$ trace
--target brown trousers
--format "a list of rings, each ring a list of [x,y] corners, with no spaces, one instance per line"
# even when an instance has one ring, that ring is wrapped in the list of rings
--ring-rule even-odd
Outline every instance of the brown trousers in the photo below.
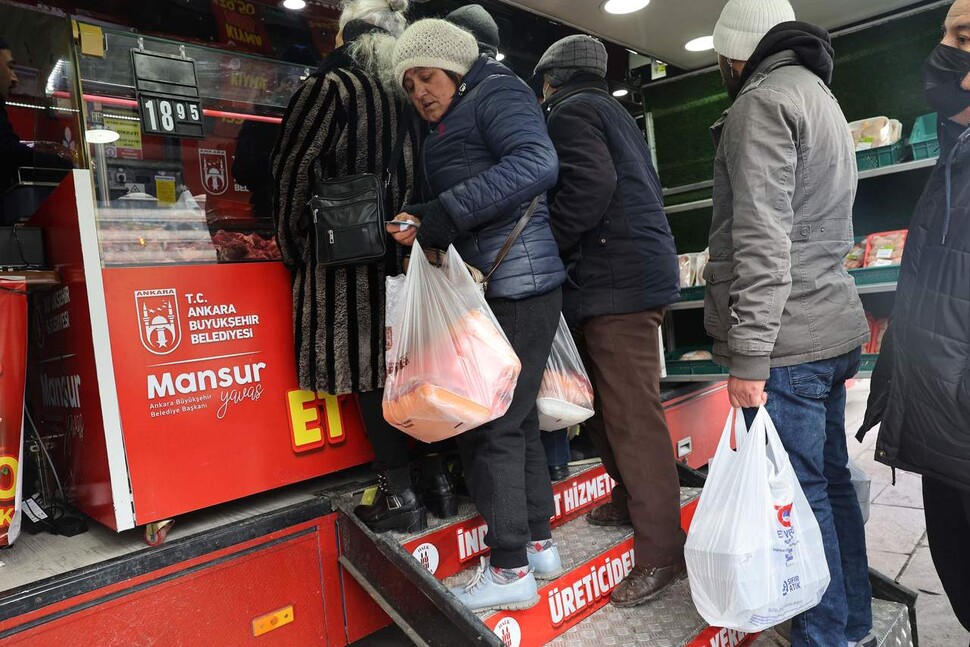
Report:
[[[585,424],[608,473],[618,483],[612,494],[614,503],[629,510],[634,530],[636,564],[650,568],[670,565],[681,561],[686,537],[680,522],[680,489],[671,440],[660,398],[660,367],[659,328],[663,315],[663,309],[636,313],[595,317],[584,322],[577,341],[594,385],[595,395],[595,416]]]

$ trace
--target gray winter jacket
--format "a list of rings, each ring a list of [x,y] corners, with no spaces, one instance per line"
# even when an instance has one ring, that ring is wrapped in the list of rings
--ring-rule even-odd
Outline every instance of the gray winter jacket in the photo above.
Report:
[[[710,261],[704,274],[707,284],[705,327],[714,340],[714,359],[729,368],[732,375],[743,379],[762,380],[769,378],[770,369],[833,358],[858,348],[868,340],[869,330],[854,282],[842,264],[853,243],[852,208],[858,178],[850,131],[838,103],[817,72],[806,67],[793,51],[785,50],[768,56],[755,70],[732,107],[712,128],[716,147],[714,180],[714,213],[710,237]]]

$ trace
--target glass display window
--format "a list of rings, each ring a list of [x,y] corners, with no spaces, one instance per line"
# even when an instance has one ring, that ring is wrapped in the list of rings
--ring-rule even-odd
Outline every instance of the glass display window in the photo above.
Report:
[[[302,81],[312,72],[311,68],[241,54],[104,29],[104,57],[78,53],[85,124],[94,174],[98,233],[103,266],[123,266],[270,261],[280,260],[272,214],[273,184],[269,162],[285,107]],[[197,111],[192,101],[138,105],[132,50],[168,56],[194,62],[203,137],[175,137],[157,133],[171,124],[189,119]]]

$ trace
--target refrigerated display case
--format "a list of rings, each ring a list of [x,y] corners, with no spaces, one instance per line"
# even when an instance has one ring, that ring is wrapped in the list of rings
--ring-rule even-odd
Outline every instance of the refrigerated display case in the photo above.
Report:
[[[59,91],[80,96],[91,168],[73,172],[32,221],[46,230],[49,256],[64,276],[65,286],[37,302],[34,315],[44,335],[35,335],[38,425],[53,439],[68,495],[82,511],[117,531],[167,520],[177,515],[360,464],[372,458],[355,400],[299,390],[294,359],[291,280],[274,241],[269,155],[288,99],[310,69],[239,54],[88,26],[101,34],[103,48],[76,49],[78,88]],[[180,138],[150,133],[142,119],[133,61],[142,53],[194,64],[202,137]],[[189,118],[190,101],[155,115],[162,120]]]

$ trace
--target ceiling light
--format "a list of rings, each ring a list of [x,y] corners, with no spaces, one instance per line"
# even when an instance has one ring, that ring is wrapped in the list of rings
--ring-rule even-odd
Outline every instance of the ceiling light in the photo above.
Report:
[[[602,6],[603,10],[608,13],[618,15],[633,13],[644,8],[649,4],[650,0],[607,0]]]
[[[86,139],[89,144],[108,144],[120,140],[120,134],[115,131],[103,128],[87,129],[86,132]]]
[[[307,4],[306,0],[283,0],[282,6],[287,9],[296,11],[301,10],[305,8]]]
[[[629,92],[626,88],[621,88],[614,91],[612,92],[613,96],[619,98],[627,96]]]
[[[692,52],[702,52],[714,49],[713,36],[705,36],[703,37],[697,38],[690,41],[685,45],[685,50]]]
[[[505,53],[498,52],[496,56],[496,60],[500,62],[504,60],[506,57]]]

